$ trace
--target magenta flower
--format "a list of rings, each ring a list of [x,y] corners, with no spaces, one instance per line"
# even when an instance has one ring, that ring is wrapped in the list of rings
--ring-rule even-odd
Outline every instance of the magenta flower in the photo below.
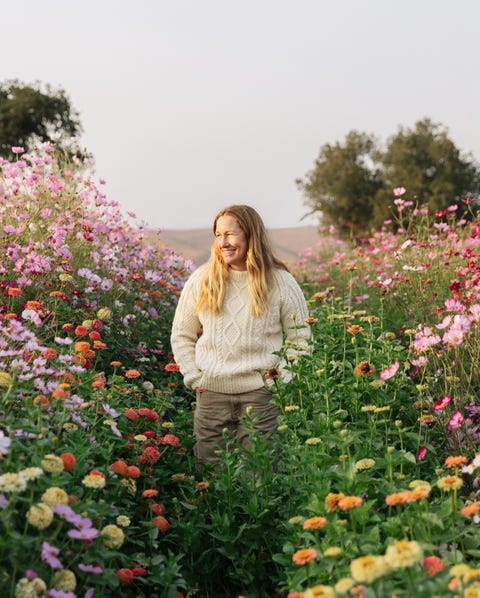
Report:
[[[400,365],[398,360],[397,360],[387,368],[382,371],[379,375],[380,379],[384,381],[391,378],[395,375],[398,370]]]
[[[464,420],[464,418],[460,411],[456,410],[453,414],[450,419],[448,423],[448,428],[453,431],[461,427],[462,424]]]
[[[42,545],[41,557],[42,561],[46,562],[52,569],[64,569],[63,565],[60,560],[56,558],[60,551],[61,550],[49,544],[48,542],[44,541]]]
[[[450,396],[446,395],[441,399],[439,400],[434,404],[434,410],[437,411],[445,409],[451,401],[452,400]]]
[[[416,456],[416,461],[420,461],[421,460],[426,456],[427,450],[426,446],[421,446]]]

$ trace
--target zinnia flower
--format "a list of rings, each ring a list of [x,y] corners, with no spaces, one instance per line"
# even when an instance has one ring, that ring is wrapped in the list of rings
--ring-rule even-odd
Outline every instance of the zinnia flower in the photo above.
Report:
[[[341,493],[329,493],[325,499],[325,508],[327,512],[335,512],[340,510],[339,505],[338,506],[339,501],[345,497],[345,495]]]
[[[468,461],[467,457],[463,456],[448,456],[445,460],[445,465],[448,467],[456,467],[463,466]]]
[[[335,591],[329,586],[322,585],[318,585],[307,589],[304,593],[304,598],[335,598]]]
[[[47,454],[41,461],[41,466],[45,472],[52,473],[58,473],[64,471],[64,465],[63,460],[59,457],[53,454]]]
[[[367,361],[362,361],[356,365],[353,371],[354,375],[358,377],[364,377],[371,376],[375,374],[375,367]]]
[[[29,524],[38,529],[42,530],[48,527],[53,521],[54,513],[50,506],[44,503],[39,503],[31,506],[28,511],[26,517]]]
[[[423,562],[423,566],[426,570],[428,576],[432,576],[446,569],[446,565],[442,559],[437,556],[433,555],[425,558]]]
[[[441,489],[447,492],[460,489],[463,485],[463,481],[460,477],[452,475],[453,476],[448,476],[440,478],[437,482],[437,486]]]
[[[388,546],[385,553],[385,560],[392,570],[411,566],[417,563],[422,562],[423,558],[423,550],[417,541],[400,540]]]
[[[104,526],[100,532],[100,534],[103,538],[104,545],[108,548],[113,549],[119,548],[123,545],[125,537],[124,533],[121,528],[113,524]]]
[[[313,548],[305,548],[296,551],[292,557],[292,561],[297,565],[304,565],[312,562],[318,557],[318,552]]]
[[[345,496],[338,501],[338,506],[340,510],[349,510],[361,506],[363,502],[362,498],[357,496]]]
[[[356,582],[360,582],[371,583],[380,577],[388,573],[389,569],[384,556],[365,555],[351,561],[350,566],[350,571],[353,578]]]
[[[319,516],[315,516],[305,520],[303,524],[303,529],[307,530],[308,529],[314,530],[322,528],[327,524],[327,519],[323,517]]]

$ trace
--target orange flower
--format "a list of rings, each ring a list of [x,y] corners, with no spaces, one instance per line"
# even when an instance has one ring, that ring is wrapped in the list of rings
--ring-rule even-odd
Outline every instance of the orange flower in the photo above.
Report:
[[[68,397],[70,393],[67,391],[61,388],[56,388],[52,393],[52,397],[56,399],[60,400],[64,399]]]
[[[411,497],[412,491],[408,490],[402,492],[390,494],[385,499],[385,503],[390,506],[395,506],[409,502],[412,502]]]
[[[56,358],[57,356],[57,352],[55,348],[46,348],[41,354],[42,357],[47,360],[52,360]]]
[[[204,491],[209,489],[210,485],[210,483],[206,481],[202,481],[204,482],[198,482],[195,484],[195,488],[200,491]]]
[[[125,411],[125,415],[129,420],[134,422],[138,421],[139,417],[139,416],[135,410],[131,408],[127,408]]]
[[[178,364],[174,363],[169,363],[165,365],[165,371],[167,371],[172,373],[176,373],[180,371],[180,367]]]
[[[96,341],[101,340],[101,336],[99,332],[95,330],[92,330],[88,335],[91,340]]]
[[[111,361],[110,364],[111,367],[121,367],[122,363],[119,361]]]
[[[464,456],[450,456],[445,459],[445,465],[448,467],[457,467],[462,466],[467,463],[468,459]]]
[[[100,349],[104,349],[108,346],[103,342],[99,341],[94,341],[94,346],[93,344],[94,349],[98,350]]]
[[[476,515],[480,510],[480,502],[474,502],[474,503],[467,505],[464,506],[460,511],[462,515],[466,517],[470,517]]]
[[[75,351],[78,353],[84,353],[90,350],[90,343],[86,341],[80,341],[75,343]]]
[[[423,567],[427,570],[427,575],[432,576],[446,569],[446,565],[441,558],[433,555],[425,558],[423,563]]]
[[[62,459],[64,466],[64,471],[65,471],[69,472],[73,470],[76,465],[76,458],[74,454],[70,452],[67,452],[60,455],[61,460]]]
[[[306,529],[310,529],[314,530],[319,529],[323,527],[327,524],[327,519],[323,517],[319,516],[315,516],[308,519],[304,521],[303,525],[303,529],[308,530]]]
[[[158,497],[158,490],[152,489],[148,489],[144,491],[142,495],[143,497],[148,499],[155,498],[157,495]]]
[[[82,337],[88,334],[88,330],[85,326],[81,325],[80,325],[76,327],[74,332],[75,336],[80,337]]]
[[[106,385],[106,378],[104,372],[100,372],[100,373],[95,374],[92,379],[92,387],[95,388],[104,388]]]
[[[339,509],[344,510],[349,510],[358,507],[362,505],[363,501],[361,497],[353,496],[345,496],[338,501],[338,505]]]
[[[137,466],[131,465],[127,467],[126,476],[130,478],[137,479],[140,477],[141,473],[140,469]]]
[[[38,394],[33,400],[33,405],[35,406],[47,407],[50,403],[49,399],[44,395],[42,394]]]
[[[21,289],[14,287],[10,287],[7,291],[7,296],[11,297],[16,296],[20,296],[22,293]]]
[[[353,372],[355,376],[360,377],[365,377],[374,375],[376,370],[375,371],[375,366],[374,366],[367,361],[363,361],[358,364],[355,367]]]
[[[116,461],[110,465],[110,469],[116,473],[122,476],[126,476],[127,474],[128,467],[124,460],[118,460]]]
[[[125,377],[129,379],[133,379],[137,378],[141,376],[141,374],[138,370],[134,369],[130,369],[125,373]]]
[[[73,324],[69,323],[66,323],[61,326],[62,330],[65,331],[70,332],[74,330],[74,328]]]
[[[152,523],[156,528],[165,533],[169,529],[170,525],[167,519],[164,517],[160,515],[161,516],[157,516],[152,519]]]
[[[297,565],[304,565],[312,562],[318,557],[318,552],[313,548],[307,548],[298,550],[294,553],[292,557],[292,561]]]
[[[325,507],[327,512],[335,512],[340,510],[338,505],[339,501],[346,496],[342,493],[329,493],[325,500]]]
[[[361,333],[363,330],[363,328],[361,326],[354,324],[350,326],[347,329],[348,332],[353,335],[357,335]]]

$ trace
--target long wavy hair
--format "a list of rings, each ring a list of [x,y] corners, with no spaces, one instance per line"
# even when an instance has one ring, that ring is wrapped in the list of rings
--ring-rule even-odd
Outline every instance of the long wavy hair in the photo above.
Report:
[[[231,205],[221,210],[216,216],[213,223],[213,231],[215,235],[218,218],[229,215],[235,219],[246,236],[247,246],[246,265],[251,303],[251,312],[254,316],[262,314],[267,309],[269,287],[272,281],[272,270],[277,269],[288,270],[287,266],[274,255],[269,238],[262,219],[255,209],[247,205]],[[211,313],[218,314],[222,312],[229,275],[229,267],[225,264],[219,244],[215,241],[212,245],[210,258],[203,278],[201,282],[196,308],[197,313],[203,310]]]

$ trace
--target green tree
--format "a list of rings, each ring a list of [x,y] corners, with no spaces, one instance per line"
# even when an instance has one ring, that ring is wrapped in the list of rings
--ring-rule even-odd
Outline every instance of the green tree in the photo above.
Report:
[[[37,141],[48,141],[53,134],[62,133],[69,137],[80,134],[82,130],[78,114],[73,108],[64,90],[60,89],[54,90],[49,84],[43,88],[39,83],[27,85],[17,80],[0,82],[0,155],[10,159],[12,146],[22,146],[28,151]]]
[[[296,183],[305,196],[305,203],[310,209],[310,214],[319,213],[323,224],[336,226],[340,233],[356,236],[364,232],[372,217],[375,197],[382,185],[375,159],[378,152],[376,140],[367,134],[351,131],[346,137],[344,143],[327,144],[323,145],[313,167],[303,179],[297,179]]]
[[[354,131],[350,132],[343,143],[323,145],[311,171],[302,179],[295,181],[305,195],[305,203],[310,209],[310,214],[318,214],[325,225],[335,225],[341,233],[348,233],[357,238],[381,227],[384,220],[392,216],[393,188],[406,187],[409,199],[426,206],[433,212],[441,210],[465,197],[478,195],[480,188],[480,169],[471,156],[463,154],[449,137],[445,128],[426,118],[415,124],[413,129],[402,128],[387,141],[385,149],[381,150],[372,136]]]
[[[400,127],[398,132],[388,140],[386,150],[380,157],[382,165],[382,176],[384,183],[384,190],[378,194],[376,203],[380,205],[387,197],[391,198],[393,188],[401,186],[407,189],[409,199],[427,206],[432,212],[443,209],[468,195],[474,195],[479,191],[480,183],[479,168],[471,156],[462,154],[453,141],[449,138],[447,129],[438,123],[433,123],[429,118],[417,122],[412,129]]]

